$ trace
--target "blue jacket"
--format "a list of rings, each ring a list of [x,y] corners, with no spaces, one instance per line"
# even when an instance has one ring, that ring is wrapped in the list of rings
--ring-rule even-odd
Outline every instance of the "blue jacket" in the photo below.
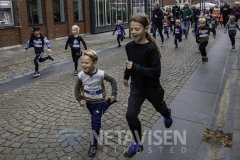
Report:
[[[152,17],[151,21],[154,25],[158,26],[163,24],[162,21],[164,18],[164,16],[162,10],[158,8],[158,9],[152,11]],[[155,15],[157,15],[157,18],[155,18]]]
[[[114,32],[113,30],[113,36],[116,30],[118,32],[118,36],[123,37],[124,37],[125,34],[126,36],[124,29],[121,25],[117,25],[115,28]]]

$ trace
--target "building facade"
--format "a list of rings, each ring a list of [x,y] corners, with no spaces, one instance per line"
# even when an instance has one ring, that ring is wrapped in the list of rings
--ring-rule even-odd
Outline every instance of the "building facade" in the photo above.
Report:
[[[121,20],[124,27],[128,28],[128,21],[130,16],[137,13],[144,13],[151,17],[154,2],[159,2],[161,6],[166,5],[172,5],[176,1],[172,0],[104,0],[0,0],[0,48],[8,46],[19,45],[25,44],[28,40],[33,26],[39,26],[42,34],[51,40],[57,38],[66,37],[71,34],[71,26],[75,24],[81,27],[80,34],[87,33],[93,34],[108,31],[112,31],[115,27],[117,20]]]
[[[175,5],[176,1],[177,0],[166,0],[164,1],[163,2],[163,6],[174,5]]]

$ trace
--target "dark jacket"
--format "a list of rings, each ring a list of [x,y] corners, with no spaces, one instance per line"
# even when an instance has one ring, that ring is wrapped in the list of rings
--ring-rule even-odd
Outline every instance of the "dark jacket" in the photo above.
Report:
[[[85,50],[87,50],[87,47],[85,42],[79,34],[77,37],[72,36],[74,35],[70,35],[67,41],[65,46],[65,50],[67,50],[68,46],[69,45],[71,49],[75,49],[74,48],[73,46],[75,37],[77,41],[78,41],[80,47],[80,40],[84,46]],[[79,48],[80,50],[82,49],[80,48]]]
[[[175,5],[174,7],[173,5],[172,11],[173,15],[177,20],[179,17],[180,7]]]
[[[220,14],[226,15],[225,16],[230,14],[231,12],[231,10],[229,6],[227,5],[223,5],[225,6],[222,6],[220,10]]]
[[[49,40],[44,36],[41,34],[40,33],[39,37],[37,37],[33,34],[31,34],[31,36],[25,47],[26,50],[30,48],[30,47],[34,47],[35,54],[36,53],[40,53],[44,52],[44,44],[46,44],[47,48],[50,49],[51,47]]]
[[[236,7],[233,7],[231,11],[231,15],[238,16],[239,16],[240,10],[240,8]]]
[[[195,35],[196,35],[198,41],[200,42],[204,42],[209,40],[210,31],[211,33],[212,31],[213,35],[216,35],[216,31],[212,28],[204,26],[203,28],[200,27],[196,29]]]
[[[179,15],[183,22],[184,21],[190,21],[193,15],[192,9],[188,7],[186,8],[187,7],[183,7],[180,12]],[[189,18],[186,17],[187,15],[188,17]]]
[[[117,25],[115,28],[114,32],[113,30],[113,36],[117,30],[118,33],[118,36],[123,37],[124,37],[125,34],[126,36],[124,29],[121,25]]]
[[[158,8],[158,9],[152,11],[152,17],[151,21],[154,25],[158,26],[163,24],[162,21],[164,18],[164,16],[162,10]],[[155,18],[155,15],[157,15],[157,18]]]
[[[181,38],[182,36],[182,30],[181,26],[176,26],[174,27],[173,36],[175,36]]]
[[[192,9],[193,13],[193,19],[196,20],[197,20],[199,15],[200,15],[200,10],[196,8],[197,9]]]

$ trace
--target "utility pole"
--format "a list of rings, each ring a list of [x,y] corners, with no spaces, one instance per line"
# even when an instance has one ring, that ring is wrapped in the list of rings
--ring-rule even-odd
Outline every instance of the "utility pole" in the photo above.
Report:
[[[131,36],[130,25],[131,11],[131,6],[130,2],[132,1],[128,0],[128,4],[127,2],[128,6],[128,16],[129,30],[129,39],[131,39]]]

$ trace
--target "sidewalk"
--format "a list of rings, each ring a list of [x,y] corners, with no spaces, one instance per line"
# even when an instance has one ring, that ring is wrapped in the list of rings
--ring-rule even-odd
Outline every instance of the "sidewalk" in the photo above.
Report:
[[[172,127],[170,129],[166,129],[163,124],[163,118],[160,118],[151,130],[150,134],[146,138],[144,142],[144,151],[138,154],[132,159],[137,160],[156,160],[160,159],[179,160],[192,160],[196,159],[201,160],[211,160],[215,159],[234,160],[240,159],[240,154],[239,150],[240,144],[240,103],[239,68],[239,39],[236,39],[236,49],[234,50],[230,49],[230,41],[228,35],[224,33],[208,53],[209,62],[200,64],[171,103],[169,107],[172,109],[173,123]],[[227,136],[227,140],[223,139]]]

